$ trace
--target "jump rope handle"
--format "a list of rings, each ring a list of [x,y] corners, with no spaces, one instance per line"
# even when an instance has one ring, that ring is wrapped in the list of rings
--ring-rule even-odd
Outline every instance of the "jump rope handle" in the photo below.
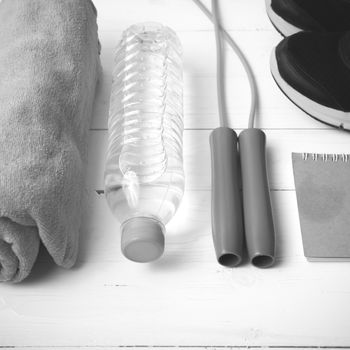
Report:
[[[251,111],[249,119],[249,129],[242,131],[239,137],[239,154],[237,146],[237,135],[233,130],[225,126],[223,110],[219,108],[220,119],[222,127],[216,129],[210,134],[212,179],[212,227],[214,243],[217,257],[219,263],[226,266],[236,266],[242,261],[244,236],[246,241],[249,258],[252,264],[258,267],[264,268],[272,266],[275,261],[275,235],[266,165],[266,136],[260,129],[253,128],[258,95],[254,75],[245,57],[228,33],[220,27],[219,19],[217,15],[218,0],[212,0],[212,15],[200,0],[193,0],[214,24],[216,39],[218,82],[218,102],[220,107],[225,106],[225,97],[223,80],[224,76],[222,61],[222,48],[220,40],[222,35],[237,55],[246,70],[252,93]],[[241,198],[240,186],[242,178],[243,206]]]
[[[213,130],[210,136],[212,192],[211,205],[212,211],[211,215],[212,219],[212,230],[215,250],[218,262],[222,265],[232,267],[239,265],[242,260],[244,243],[244,235],[242,205],[240,187],[240,178],[239,157],[237,147],[238,138],[236,133],[231,128],[225,127],[220,127]]]
[[[257,267],[266,268],[272,266],[275,261],[275,235],[272,212],[266,165],[266,137],[263,131],[259,129],[251,128],[241,132],[239,136],[239,148],[241,164],[244,220],[246,244],[249,258],[251,263]]]
[[[245,238],[249,260],[254,265],[261,268],[271,267],[275,261],[275,235],[266,165],[266,137],[263,131],[253,128],[247,129],[241,132],[238,139],[235,131],[227,127],[220,127],[215,129],[210,136],[212,180],[212,228],[214,245],[218,262],[222,265],[232,267],[239,265],[243,258],[244,242]],[[242,184],[243,202],[240,189]]]

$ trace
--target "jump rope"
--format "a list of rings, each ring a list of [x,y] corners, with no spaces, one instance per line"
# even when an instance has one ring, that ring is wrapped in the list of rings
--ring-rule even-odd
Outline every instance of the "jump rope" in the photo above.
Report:
[[[266,134],[261,130],[254,127],[258,101],[258,93],[254,74],[246,58],[236,43],[220,23],[218,0],[211,0],[212,13],[200,0],[192,0],[209,19],[214,24],[216,44],[217,68],[217,91],[220,126],[212,131],[210,137],[211,159],[212,193],[212,232],[217,259],[220,264],[231,267],[238,266],[244,258],[245,245],[249,260],[254,266],[265,268],[272,266],[275,261],[275,235],[266,165]],[[223,61],[223,39],[229,45],[238,57],[244,68],[249,82],[251,93],[251,103],[247,129],[243,130],[238,137],[234,130],[230,128],[226,111],[225,73]]]

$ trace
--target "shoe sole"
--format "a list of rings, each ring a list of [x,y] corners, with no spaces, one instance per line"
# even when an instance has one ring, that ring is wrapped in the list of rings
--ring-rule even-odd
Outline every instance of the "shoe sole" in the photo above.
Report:
[[[302,29],[295,26],[291,24],[275,13],[271,6],[271,0],[265,0],[267,14],[271,22],[276,29],[279,33],[286,37],[301,31]]]
[[[350,113],[330,108],[316,102],[306,97],[300,93],[288,84],[281,76],[279,72],[275,51],[275,49],[273,49],[270,60],[270,67],[271,73],[276,83],[281,90],[286,96],[290,100],[298,107],[306,113],[315,119],[328,125],[349,131],[350,131]]]

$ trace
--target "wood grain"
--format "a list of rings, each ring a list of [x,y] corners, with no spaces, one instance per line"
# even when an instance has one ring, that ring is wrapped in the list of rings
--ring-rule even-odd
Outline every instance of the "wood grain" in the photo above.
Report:
[[[291,159],[291,152],[348,153],[350,149],[350,142],[349,133],[339,131],[334,129],[328,130],[288,130],[290,129],[272,130],[265,130],[267,141],[267,157],[270,187],[274,190],[289,190],[294,189],[294,184]],[[186,130],[184,134],[184,160],[186,179],[186,186],[187,190],[209,190],[211,178],[210,169],[210,153],[209,140],[210,130]],[[88,186],[100,190],[104,189],[103,180],[103,176],[107,143],[107,130],[94,130],[90,132],[90,154],[89,169],[87,179]],[[235,129],[239,133],[239,129]]]
[[[277,248],[278,262],[275,268],[267,270],[256,269],[246,263],[234,270],[223,268],[215,262],[210,229],[210,191],[188,191],[180,210],[169,226],[165,254],[158,262],[146,265],[135,264],[122,257],[119,248],[119,226],[108,209],[103,197],[91,191],[82,238],[82,249],[78,264],[73,270],[67,271],[53,266],[48,257],[42,253],[31,279],[18,286],[2,285],[0,304],[1,341],[3,345],[60,346],[101,345],[134,345],[253,346],[290,346],[321,345],[338,346],[350,343],[348,328],[350,317],[348,264],[307,263],[303,257],[294,191],[273,191],[272,196],[278,241]]]
[[[271,77],[269,66],[270,53],[273,46],[277,44],[281,38],[275,31],[238,31],[230,32],[247,56],[257,77],[260,95],[260,102],[257,126],[265,128],[329,129],[329,127],[314,120],[306,115],[296,107],[281,93]],[[218,124],[216,92],[215,63],[215,47],[214,36],[211,32],[196,31],[192,32],[178,32],[182,44],[184,53],[184,111],[186,128],[197,129],[215,128]],[[227,95],[227,107],[231,126],[235,128],[246,128],[250,104],[250,94],[248,82],[241,64],[232,52],[227,49],[227,77],[226,81]],[[109,95],[113,64],[113,49],[120,39],[121,32],[105,32],[101,40],[103,48],[102,59],[104,73],[100,88],[100,97],[97,101],[92,127],[94,129],[106,129],[109,104]]]

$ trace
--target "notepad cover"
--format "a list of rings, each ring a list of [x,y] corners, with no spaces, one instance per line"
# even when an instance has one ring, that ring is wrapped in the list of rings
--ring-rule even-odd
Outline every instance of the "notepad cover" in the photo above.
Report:
[[[331,155],[300,153],[293,153],[292,156],[294,176],[300,223],[305,257],[310,261],[337,260],[335,261],[350,260],[350,155]]]

